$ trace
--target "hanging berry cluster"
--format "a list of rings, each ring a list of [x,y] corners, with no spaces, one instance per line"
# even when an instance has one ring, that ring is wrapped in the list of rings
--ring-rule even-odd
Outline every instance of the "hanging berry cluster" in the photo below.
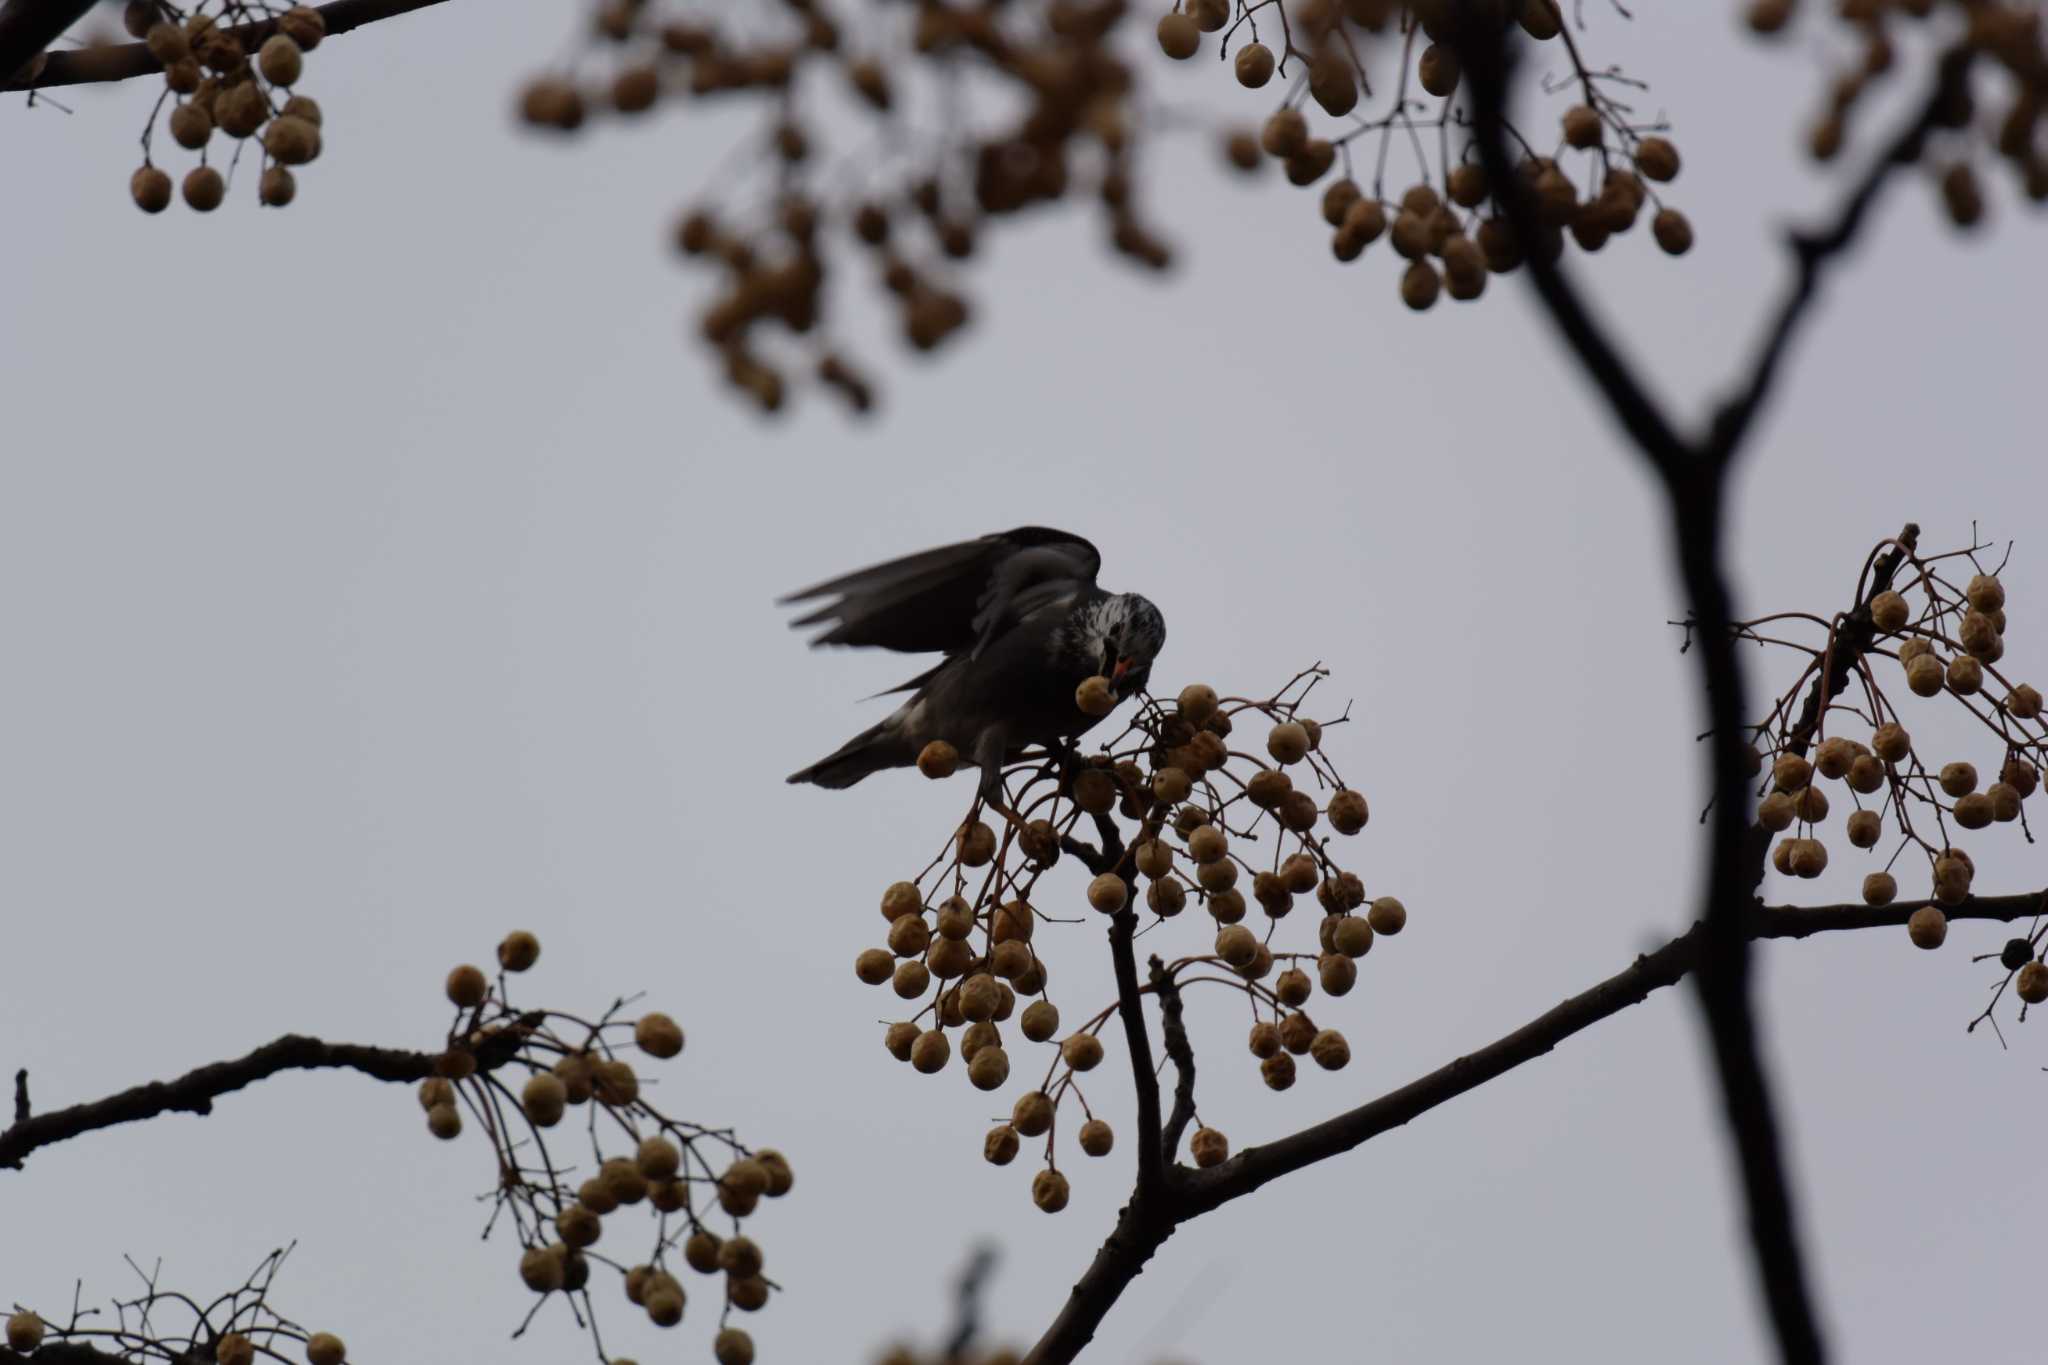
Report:
[[[1104,917],[1140,916],[1162,927],[1188,913],[1203,921],[1202,946],[1174,958],[1154,957],[1152,983],[1137,990],[1177,1013],[1182,988],[1221,985],[1246,1000],[1252,1022],[1248,1047],[1267,1087],[1281,1091],[1295,1083],[1300,1056],[1329,1071],[1346,1066],[1351,1049],[1340,1031],[1317,1026],[1305,1009],[1316,989],[1333,998],[1349,992],[1374,941],[1401,932],[1407,911],[1394,896],[1370,897],[1362,878],[1340,866],[1333,837],[1357,835],[1369,819],[1365,796],[1345,785],[1323,747],[1326,730],[1302,709],[1323,670],[1314,667],[1267,698],[1220,697],[1208,685],[1189,685],[1171,705],[1144,698],[1128,726],[1099,753],[1030,756],[1004,771],[1004,811],[991,813],[978,802],[923,873],[888,886],[880,900],[886,941],[857,955],[856,976],[920,1008],[885,1028],[886,1050],[921,1074],[941,1074],[957,1052],[972,1087],[991,1092],[1009,1085],[1018,1041],[1047,1049],[1045,1068],[1014,1100],[1010,1119],[985,1134],[984,1156],[1007,1166],[1030,1140],[1045,1139],[1031,1197],[1041,1210],[1059,1211],[1070,1197],[1055,1139],[1061,1113],[1068,1113],[1078,1150],[1094,1158],[1110,1154],[1116,1136],[1083,1097],[1083,1078],[1106,1060],[1102,1031],[1118,1015],[1119,1001],[1071,1022],[1051,998],[1049,948],[1070,902]],[[1190,1138],[1190,1154],[1197,1165],[1214,1165],[1229,1154],[1223,1133],[1203,1125]],[[1303,945],[1290,948],[1281,935],[1299,899],[1313,899],[1316,930]],[[1106,679],[1090,678],[1076,691],[1077,710],[1106,715],[1116,700]],[[918,766],[931,779],[951,776],[960,756],[941,740],[923,750]],[[1070,857],[1095,875],[1077,888],[1047,876]]]
[[[298,90],[308,55],[327,34],[321,12],[304,4],[285,7],[231,0],[200,0],[188,9],[155,0],[130,0],[124,10],[124,25],[163,65],[163,87],[142,136],[144,162],[131,176],[130,193],[137,206],[151,214],[163,212],[174,199],[174,178],[156,162],[159,129],[198,159],[178,180],[175,191],[193,211],[210,212],[224,203],[229,179],[247,147],[259,148],[261,163],[256,195],[262,204],[280,208],[292,202],[298,190],[294,170],[316,159],[322,150],[323,114],[318,102]],[[216,163],[216,153],[227,149],[227,174]]]
[[[1862,878],[1862,899],[1871,906],[1888,906],[1900,896],[1902,867],[1924,866],[1926,878],[1910,894],[1931,899],[1907,920],[1909,939],[1923,949],[1937,949],[1947,940],[1950,911],[1971,899],[1977,864],[1963,844],[2009,825],[2033,842],[2026,805],[2038,789],[2048,738],[2041,691],[2011,676],[2006,656],[2006,589],[1983,543],[1939,554],[1920,554],[1917,526],[1872,548],[1863,565],[1856,609],[1830,618],[1807,612],[1778,612],[1737,625],[1740,638],[1801,653],[1805,666],[1753,730],[1751,766],[1761,783],[1754,821],[1773,841],[1770,864],[1781,875],[1812,880],[1830,864],[1830,842],[1838,838],[1854,850],[1884,857],[1883,866]],[[1996,957],[2005,975],[1993,997],[1994,1008],[2009,985],[2024,1005],[2048,1001],[2048,968],[2040,959],[2048,923],[2040,923],[2025,937],[2012,939]],[[1915,739],[1914,729],[1934,730],[1942,703],[1989,747],[1973,754],[1938,751],[1950,741]],[[1817,643],[1788,638],[1797,631],[1819,631]],[[1830,821],[1840,804],[1849,812]]]
[[[1824,5],[1787,0],[1750,0],[1745,15],[1753,32],[1785,42],[1798,35],[1802,51],[1818,47],[1828,53],[1825,91],[1806,129],[1806,148],[1815,161],[1831,162],[1852,151],[1859,118],[1881,92],[1916,64],[1901,55],[1941,47],[1955,69],[1936,110],[1935,135],[1915,150],[1954,225],[1968,229],[1982,222],[1988,207],[1979,168],[1987,161],[2001,163],[2027,200],[2048,203],[2048,132],[2042,113],[2048,106],[2048,41],[2039,0],[1834,0]]]
[[[530,81],[520,100],[527,124],[570,134],[602,116],[637,119],[665,102],[750,100],[764,112],[709,201],[684,213],[675,236],[682,254],[720,270],[723,284],[696,321],[732,383],[767,412],[782,409],[799,369],[770,351],[771,330],[799,337],[800,366],[859,412],[873,404],[873,383],[826,327],[825,293],[843,246],[868,263],[910,348],[928,352],[958,335],[973,313],[959,278],[997,224],[1054,203],[1093,200],[1112,250],[1147,269],[1166,268],[1173,252],[1140,211],[1135,187],[1150,137],[1167,123],[1145,93],[1157,50],[1146,53],[1127,0],[1081,0],[845,5],[799,0],[734,10],[682,0],[605,0],[595,9],[591,40],[571,64]],[[1185,61],[1213,42],[1241,85],[1257,89],[1279,77],[1287,91],[1261,130],[1225,130],[1227,158],[1246,173],[1275,158],[1297,186],[1324,185],[1321,203],[1338,260],[1356,260],[1384,234],[1401,261],[1400,292],[1413,308],[1480,295],[1488,272],[1512,269],[1523,251],[1486,209],[1490,196],[1462,132],[1456,60],[1430,38],[1443,5],[1360,0],[1190,0],[1155,20],[1159,50]],[[1527,169],[1545,210],[1547,233],[1529,249],[1560,251],[1566,237],[1593,251],[1649,214],[1657,240],[1675,254],[1691,245],[1691,227],[1653,188],[1678,174],[1677,150],[1616,96],[1637,87],[1619,72],[1588,67],[1550,0],[1520,5],[1522,28],[1568,50],[1578,101],[1564,115],[1555,150],[1528,149]],[[1353,165],[1358,149],[1371,147],[1371,168]],[[1318,131],[1309,116],[1344,122]]]
[[[493,1144],[498,1170],[489,1232],[501,1216],[508,1217],[521,1247],[517,1273],[538,1298],[520,1333],[553,1295],[565,1297],[578,1321],[597,1336],[596,1302],[589,1284],[595,1264],[619,1274],[624,1297],[658,1327],[673,1327],[684,1318],[687,1294],[681,1270],[718,1278],[714,1356],[720,1365],[745,1365],[755,1357],[752,1340],[730,1317],[763,1309],[776,1285],[766,1275],[762,1247],[740,1227],[764,1199],[786,1195],[794,1180],[789,1163],[777,1150],[747,1148],[729,1131],[670,1117],[648,1099],[630,1053],[665,1061],[682,1053],[684,1033],[669,1015],[654,1012],[626,1018],[624,999],[594,1021],[552,1010],[517,1011],[507,1000],[507,975],[531,968],[540,954],[537,939],[522,930],[499,945],[496,981],[475,965],[457,965],[446,978],[446,993],[457,1012],[435,1075],[419,1085],[428,1131],[442,1140],[460,1136],[466,1111]],[[588,1164],[574,1163],[548,1136],[578,1108],[587,1108]],[[648,1215],[636,1235],[625,1222],[636,1211]],[[732,1230],[723,1236],[712,1224],[722,1218]]]

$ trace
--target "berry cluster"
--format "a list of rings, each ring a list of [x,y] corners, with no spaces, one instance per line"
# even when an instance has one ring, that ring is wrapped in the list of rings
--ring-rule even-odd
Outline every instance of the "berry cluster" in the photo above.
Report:
[[[1959,77],[1946,88],[1936,119],[1939,136],[1920,147],[1918,156],[1933,172],[1946,213],[1959,228],[1971,228],[1982,221],[1987,206],[1977,167],[1985,158],[2002,161],[2024,196],[2037,203],[2048,202],[2048,131],[2044,131],[2043,109],[2048,106],[2048,41],[2038,0],[1847,0],[1803,9],[1825,11],[1814,27],[1825,24],[1832,30],[1824,39],[1797,24],[1802,6],[1795,0],[1750,0],[1746,19],[1754,32],[1777,39],[1802,32],[1802,49],[1822,40],[1837,50],[1821,104],[1806,132],[1806,147],[1816,161],[1833,161],[1848,147],[1856,119],[1901,67],[1899,45],[1951,44],[1952,59],[1995,70],[2003,79],[1979,81]]]
[[[323,117],[318,102],[297,91],[307,56],[325,37],[325,20],[317,10],[302,4],[285,8],[236,0],[201,0],[187,12],[161,0],[129,0],[123,24],[164,66],[164,86],[143,133],[144,163],[131,176],[130,193],[137,206],[151,214],[162,212],[173,200],[172,176],[155,163],[153,152],[159,120],[179,147],[198,153],[198,162],[183,175],[178,191],[191,209],[208,213],[224,202],[228,180],[212,160],[216,132],[226,140],[230,175],[249,144],[260,148],[262,163],[257,196],[264,205],[282,208],[296,197],[294,169],[315,160],[321,152]]]
[[[254,1365],[259,1355],[278,1362],[292,1359],[288,1352],[302,1353],[309,1365],[343,1365],[349,1356],[343,1340],[332,1332],[307,1330],[277,1312],[270,1301],[274,1282],[292,1248],[287,1247],[267,1254],[243,1284],[204,1303],[190,1294],[158,1288],[156,1273],[142,1273],[143,1291],[133,1299],[114,1299],[111,1323],[97,1310],[74,1306],[63,1323],[18,1306],[5,1322],[5,1344],[17,1356],[56,1359],[156,1360],[223,1365]]]
[[[675,233],[682,254],[721,270],[724,284],[697,320],[732,384],[767,412],[782,409],[799,368],[772,357],[768,333],[777,328],[804,339],[802,367],[860,412],[872,405],[873,383],[826,333],[825,298],[842,242],[868,261],[911,348],[928,352],[960,333],[973,311],[958,278],[996,224],[1060,202],[1094,201],[1112,251],[1148,270],[1168,267],[1173,251],[1140,211],[1136,189],[1149,138],[1165,124],[1146,91],[1154,54],[1138,48],[1128,0],[922,0],[914,6],[877,5],[861,25],[843,24],[824,0],[792,0],[734,11],[683,0],[599,0],[588,44],[571,63],[530,81],[520,98],[522,117],[533,127],[572,134],[603,115],[636,120],[665,102],[752,101],[762,120],[734,157],[747,173],[719,176],[713,201],[687,211]],[[1678,173],[1677,151],[1619,97],[1640,83],[1585,63],[1553,0],[1512,3],[1522,29],[1565,50],[1579,101],[1564,113],[1553,149],[1525,143],[1527,174],[1546,215],[1541,239],[1519,244],[1487,207],[1492,197],[1462,133],[1458,61],[1434,37],[1447,10],[1443,0],[1183,0],[1156,22],[1157,45],[1176,60],[1199,56],[1210,33],[1242,86],[1260,88],[1280,77],[1287,91],[1262,130],[1225,130],[1227,158],[1247,173],[1276,158],[1297,186],[1327,182],[1320,200],[1338,260],[1355,260],[1383,234],[1402,261],[1401,294],[1413,308],[1479,296],[1489,273],[1513,269],[1525,251],[1560,252],[1567,238],[1589,252],[1648,217],[1656,240],[1675,255],[1690,247],[1692,228],[1655,188]],[[1354,167],[1354,150],[1370,146],[1372,167]]]
[[[1983,544],[1939,554],[1920,554],[1915,527],[1874,547],[1864,563],[1856,610],[1831,617],[1785,611],[1739,624],[1741,638],[1801,652],[1806,665],[1755,729],[1750,765],[1763,782],[1754,820],[1775,839],[1770,862],[1780,875],[1815,879],[1829,866],[1828,821],[1838,802],[1850,808],[1840,820],[1841,836],[1854,850],[1891,849],[1882,868],[1864,877],[1861,896],[1872,906],[1890,905],[1901,892],[1896,870],[1902,858],[1926,864],[1931,904],[1914,911],[1907,926],[1912,943],[1938,949],[1948,936],[1947,908],[1969,900],[1977,866],[1960,839],[2000,825],[2016,825],[2031,843],[2026,802],[2038,789],[2048,738],[2041,691],[2001,670],[2006,648],[2006,593],[1996,565],[1985,564]],[[1949,701],[1992,746],[1980,759],[1933,752],[1907,728],[1914,706]],[[2048,968],[2039,959],[2045,924],[1996,955],[2023,1003],[2048,1001]],[[1816,644],[1785,638],[1786,632],[1809,626],[1823,632]],[[1839,693],[1817,684],[1841,675],[1843,659],[1853,660]]]
[[[1643,123],[1617,93],[1643,88],[1618,70],[1589,68],[1555,0],[1518,0],[1503,7],[1526,37],[1559,47],[1572,75],[1559,87],[1577,93],[1551,137],[1533,139],[1509,127],[1524,153],[1516,170],[1533,196],[1544,229],[1534,242],[1519,241],[1503,216],[1465,128],[1467,117],[1458,100],[1462,63],[1445,38],[1456,8],[1446,0],[1237,0],[1180,0],[1157,24],[1158,44],[1169,58],[1188,60],[1201,53],[1204,33],[1217,33],[1217,56],[1228,61],[1239,85],[1255,90],[1291,76],[1285,95],[1257,133],[1236,133],[1226,147],[1233,164],[1252,171],[1264,155],[1280,162],[1290,183],[1304,187],[1327,181],[1319,204],[1338,261],[1355,261],[1383,236],[1400,261],[1399,293],[1410,309],[1427,310],[1445,293],[1457,301],[1480,298],[1489,274],[1513,271],[1532,250],[1554,260],[1569,242],[1594,253],[1649,214],[1651,234],[1666,253],[1679,256],[1691,248],[1694,231],[1680,210],[1662,204],[1657,186],[1677,177],[1681,158],[1658,124]],[[1413,166],[1405,189],[1388,171],[1396,147]],[[1317,110],[1332,123],[1319,130],[1310,120]]]
[[[541,950],[533,934],[510,933],[498,947],[499,977],[467,963],[449,972],[445,990],[457,1013],[435,1075],[419,1085],[429,1132],[445,1140],[461,1134],[465,1111],[486,1131],[499,1166],[490,1225],[508,1213],[521,1247],[518,1275],[539,1296],[533,1311],[559,1292],[595,1334],[595,1305],[588,1286],[594,1263],[620,1274],[624,1296],[658,1326],[674,1327],[683,1317],[687,1293],[676,1269],[723,1277],[715,1357],[721,1365],[747,1365],[755,1353],[749,1334],[728,1324],[732,1311],[759,1311],[777,1286],[765,1276],[762,1248],[739,1227],[763,1200],[788,1193],[793,1179],[789,1162],[773,1149],[749,1150],[731,1132],[669,1117],[644,1097],[642,1078],[625,1052],[666,1060],[682,1052],[685,1036],[672,1018],[658,1012],[623,1018],[624,999],[594,1021],[551,1010],[516,1011],[506,997],[507,975],[533,967]],[[549,1132],[586,1105],[589,1166],[578,1169],[550,1146]],[[644,1205],[652,1224],[635,1250],[594,1251],[608,1231],[613,1242],[630,1237],[620,1211]],[[709,1223],[722,1212],[734,1231],[722,1237]]]
[[[998,1090],[1011,1080],[1011,1018],[1017,1037],[1053,1050],[1044,1073],[983,1141],[986,1160],[1006,1166],[1030,1139],[1044,1138],[1044,1167],[1033,1180],[1032,1200],[1049,1213],[1066,1206],[1070,1187],[1057,1165],[1054,1135],[1060,1107],[1070,1100],[1081,1109],[1074,1140],[1083,1153],[1098,1158],[1112,1151],[1116,1136],[1082,1095],[1081,1078],[1105,1060],[1102,1031],[1118,1013],[1118,1001],[1073,1024],[1050,999],[1045,925],[1059,923],[1044,877],[1069,856],[1094,873],[1078,898],[1099,915],[1164,922],[1198,911],[1210,935],[1204,948],[1169,961],[1154,956],[1151,982],[1136,993],[1154,997],[1177,1029],[1182,986],[1220,984],[1246,996],[1253,1021],[1248,1046],[1268,1087],[1283,1091],[1295,1082],[1297,1056],[1333,1071],[1349,1062],[1350,1046],[1340,1031],[1318,1027],[1304,1009],[1317,986],[1330,997],[1349,993],[1376,938],[1400,933],[1407,911],[1394,896],[1369,897],[1362,878],[1337,863],[1330,835],[1355,836],[1368,822],[1366,798],[1344,784],[1323,748],[1325,729],[1301,708],[1323,671],[1318,666],[1265,699],[1221,698],[1208,685],[1189,685],[1170,706],[1145,697],[1127,727],[1098,753],[1028,755],[1005,770],[1002,810],[975,807],[923,874],[888,886],[880,900],[886,943],[860,952],[853,965],[859,979],[921,1006],[913,1016],[888,1024],[883,1041],[891,1054],[925,1075],[944,1071],[957,1051],[976,1090]],[[1320,913],[1312,947],[1290,951],[1275,940],[1298,899],[1309,896]],[[1116,701],[1106,680],[1092,677],[1077,689],[1076,707],[1089,715],[1105,715]],[[1196,1165],[1214,1165],[1229,1154],[1221,1132],[1202,1126],[1189,1144]],[[932,779],[952,775],[960,756],[941,740],[921,753],[918,767]],[[1085,820],[1099,844],[1078,837]],[[1000,814],[1003,833],[982,817]]]

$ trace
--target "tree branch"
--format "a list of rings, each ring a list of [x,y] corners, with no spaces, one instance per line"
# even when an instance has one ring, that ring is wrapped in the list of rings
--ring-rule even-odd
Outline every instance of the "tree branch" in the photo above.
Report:
[[[1510,57],[1502,26],[1461,8],[1453,40],[1462,59],[1482,163],[1526,259],[1539,297],[1620,422],[1664,484],[1676,544],[1678,567],[1702,635],[1699,656],[1709,719],[1713,800],[1697,979],[1730,1134],[1739,1159],[1757,1274],[1782,1359],[1790,1365],[1816,1365],[1826,1357],[1808,1285],[1770,1085],[1764,1072],[1751,1000],[1748,945],[1740,921],[1753,893],[1759,838],[1743,811],[1746,747],[1740,731],[1747,708],[1745,678],[1732,636],[1733,610],[1720,559],[1726,477],[1740,444],[1732,439],[1697,448],[1677,434],[1542,247],[1541,223],[1529,190],[1512,164],[1504,131]]]
[[[294,1070],[349,1069],[386,1082],[414,1082],[433,1075],[440,1054],[326,1042],[310,1036],[287,1034],[237,1059],[205,1065],[170,1081],[149,1082],[99,1100],[22,1118],[0,1132],[0,1168],[19,1169],[34,1150],[90,1132],[175,1112],[209,1115],[214,1100],[281,1072]],[[508,1028],[475,1051],[479,1070],[492,1070],[508,1062],[524,1035]],[[25,1095],[26,1072],[18,1074],[18,1092]],[[509,1045],[492,1046],[503,1038]]]
[[[1217,1166],[1203,1170],[1171,1169],[1166,1198],[1151,1217],[1130,1203],[1053,1323],[1026,1358],[1026,1365],[1062,1365],[1078,1356],[1119,1296],[1179,1225],[1256,1190],[1275,1179],[1350,1150],[1553,1050],[1559,1043],[1700,970],[1710,935],[1698,922],[1684,934],[1490,1044],[1342,1114],[1265,1145],[1246,1149]],[[1914,911],[1932,902],[1922,899],[1878,908],[1856,903],[1811,907],[1750,905],[1737,921],[1745,939],[1801,938],[1827,932],[1903,927]],[[1944,910],[1950,919],[2009,922],[2048,912],[2048,891],[1973,898]]]
[[[1184,1026],[1182,1000],[1177,981],[1165,968],[1160,956],[1154,955],[1149,960],[1150,984],[1161,1005],[1163,1045],[1176,1070],[1176,1083],[1172,1108],[1160,1138],[1161,1159],[1169,1165],[1175,1161],[1182,1137],[1195,1112],[1195,1058]]]
[[[0,80],[0,91],[26,90],[124,81],[162,71],[163,67],[143,42],[54,52],[41,51],[78,17],[74,14],[32,49],[9,61],[19,43],[11,44],[5,26],[8,14],[19,8],[56,13],[72,8],[81,13],[91,5],[68,0],[37,4],[34,0],[10,0],[0,11],[0,72],[15,73]],[[328,38],[437,4],[444,0],[333,0],[315,7],[323,17]],[[234,26],[228,30],[240,39],[244,48],[253,52],[278,27],[272,18]]]
[[[12,76],[31,62],[92,8],[97,0],[6,0],[0,7],[0,76]]]
[[[1136,1099],[1138,1172],[1133,1204],[1143,1204],[1164,1194],[1164,1163],[1161,1156],[1160,1095],[1136,968],[1133,944],[1137,915],[1130,905],[1112,917],[1109,935],[1118,994],[1118,1009],[1128,1044]]]
[[[1973,54],[1967,44],[1945,52],[1938,61],[1936,78],[1916,111],[1863,174],[1826,229],[1815,232],[1793,230],[1786,239],[1795,260],[1795,277],[1782,300],[1740,393],[1723,405],[1715,417],[1705,444],[1708,455],[1724,461],[1740,445],[1770,391],[1793,334],[1813,302],[1828,265],[1853,243],[1878,195],[1895,169],[1918,161],[1926,139],[1965,88]]]

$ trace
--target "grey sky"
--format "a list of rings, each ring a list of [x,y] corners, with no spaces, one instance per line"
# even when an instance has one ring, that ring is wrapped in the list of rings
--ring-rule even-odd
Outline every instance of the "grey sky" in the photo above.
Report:
[[[1363,962],[1359,990],[1314,1012],[1353,1041],[1351,1069],[1265,1093],[1229,1002],[1201,1001],[1202,1114],[1242,1145],[1312,1122],[1483,1043],[1621,966],[1689,918],[1699,799],[1695,694],[1652,491],[1521,292],[1497,278],[1483,304],[1408,316],[1381,248],[1340,269],[1306,195],[1217,175],[1206,142],[1170,151],[1153,192],[1185,265],[1165,283],[1103,261],[1092,219],[1003,231],[972,280],[982,321],[938,360],[887,365],[884,419],[851,427],[824,401],[764,424],[718,391],[686,330],[702,282],[665,257],[666,228],[735,125],[690,108],[564,147],[514,135],[508,91],[565,30],[564,8],[458,2],[337,41],[309,65],[329,134],[290,211],[141,216],[124,199],[148,84],[66,95],[78,113],[6,111],[8,305],[1,331],[0,594],[10,658],[0,697],[4,1055],[50,1107],[241,1052],[282,1032],[425,1047],[445,1025],[441,976],[523,926],[545,944],[525,998],[578,1009],[642,988],[690,1033],[661,1099],[791,1154],[797,1191],[756,1221],[783,1298],[749,1324],[767,1361],[842,1360],[948,1321],[950,1275],[978,1238],[1006,1249],[989,1316],[998,1335],[1035,1336],[1112,1221],[1130,1159],[1064,1157],[1076,1196],[1056,1219],[1030,1208],[1028,1167],[986,1168],[979,1137],[1007,1102],[894,1064],[879,1044],[891,1000],[852,978],[883,884],[921,868],[970,790],[888,775],[841,795],[781,783],[876,714],[852,700],[912,672],[901,659],[807,653],[770,604],[775,593],[890,553],[1030,520],[1071,526],[1104,547],[1104,583],[1153,596],[1172,629],[1154,681],[1263,692],[1318,658],[1356,717],[1330,745],[1374,810],[1355,857],[1370,886],[1405,898],[1412,927]],[[1670,991],[1470,1097],[1180,1232],[1108,1322],[1097,1355],[1243,1360],[1758,1359],[1763,1349],[1691,999]],[[123,1251],[209,1292],[294,1237],[284,1311],[346,1335],[358,1360],[578,1358],[566,1312],[501,1350],[527,1303],[510,1241],[475,1244],[491,1163],[480,1139],[434,1143],[411,1096],[358,1078],[281,1078],[217,1107],[41,1152],[0,1194],[0,1298],[49,1306],[131,1288]],[[1766,947],[1760,979],[1818,1278],[1841,1360],[2028,1359],[2043,1048],[1963,1035],[2002,931],[1961,925],[1938,955],[1882,933]],[[1740,482],[1734,570],[1749,610],[1843,605],[1868,543],[1914,518],[1937,545],[2025,533],[2017,510],[2038,500],[2039,240],[2001,181],[1981,237],[1957,243],[1923,184],[1903,183],[1817,317]],[[1653,80],[1687,158],[1676,192],[1700,245],[1674,264],[1636,233],[1581,271],[1659,384],[1694,411],[1745,352],[1782,266],[1772,237],[1787,208],[1819,201],[1794,144],[1820,83],[1809,55],[1748,47],[1719,3],[1596,21],[1593,51]],[[666,1337],[619,1301],[607,1340],[637,1359],[708,1359],[708,1293]],[[1110,998],[1097,928],[1054,935],[1055,996],[1071,1015]],[[2039,649],[2048,564],[2025,542],[2007,578],[2015,665]],[[2023,890],[2041,875],[2008,828],[1976,841],[1980,889]],[[1172,95],[1253,116],[1264,106],[1209,73],[1173,72]],[[1089,1097],[1130,1135],[1116,1052]],[[1840,846],[1819,897],[1851,897],[1865,863]]]

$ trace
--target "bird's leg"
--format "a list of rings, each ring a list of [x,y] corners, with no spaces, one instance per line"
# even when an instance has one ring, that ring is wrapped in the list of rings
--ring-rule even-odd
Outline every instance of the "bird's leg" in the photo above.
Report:
[[[1009,805],[1003,781],[1004,757],[1008,750],[1006,736],[1000,727],[990,727],[979,736],[974,747],[974,758],[981,771],[977,797],[983,805],[1003,818],[1014,831],[1022,832],[1026,823]]]

